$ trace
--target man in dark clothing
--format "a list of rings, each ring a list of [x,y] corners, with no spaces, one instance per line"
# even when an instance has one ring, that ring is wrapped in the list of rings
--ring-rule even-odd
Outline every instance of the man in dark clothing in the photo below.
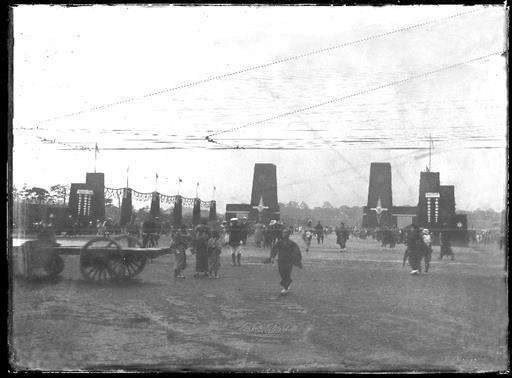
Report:
[[[246,217],[244,217],[241,222],[240,226],[242,233],[242,241],[243,245],[246,245],[248,236],[249,234],[249,224]]]
[[[335,234],[336,232],[337,240],[337,244],[339,244],[340,248],[340,252],[344,252],[346,247],[346,242],[349,237],[349,233],[345,226],[343,222],[341,222],[339,227],[336,227]]]
[[[423,242],[421,233],[418,225],[413,225],[413,230],[409,233],[407,241],[407,251],[410,267],[411,265],[411,274],[415,275],[420,273],[421,265],[421,261],[424,255],[425,248]]]
[[[152,217],[143,223],[142,229],[143,235],[143,248],[154,247],[157,245],[159,234],[159,222],[157,217]]]
[[[238,218],[232,218],[229,229],[229,245],[232,251],[232,266],[241,266],[241,258],[243,239],[244,234],[241,225],[238,224]]]
[[[136,222],[135,223],[135,218],[133,217],[130,222],[126,225],[126,230],[129,236],[134,237],[132,238],[138,239],[139,237],[139,228]],[[130,247],[133,245],[129,245]]]
[[[273,224],[272,233],[272,245],[273,245],[278,241],[282,239],[282,236],[283,226],[280,222],[274,221],[275,223]]]
[[[315,227],[315,231],[317,239],[317,244],[323,243],[324,237],[324,229],[319,220],[317,224]]]
[[[302,269],[302,258],[299,246],[294,242],[289,239],[290,233],[289,229],[283,229],[282,239],[277,242],[272,248],[271,255],[271,261],[273,264],[276,254],[278,257],[278,268],[281,279],[280,283],[283,288],[281,294],[287,294],[292,280],[291,275],[293,264]]]
[[[206,277],[208,277],[208,240],[210,237],[210,228],[204,223],[199,225],[195,228],[194,237],[194,252],[196,256],[196,271],[194,275],[195,278],[199,277],[201,273]]]
[[[189,234],[185,225],[181,225],[179,229],[172,235],[172,242],[170,247],[175,250],[175,263],[174,278],[185,278],[182,272],[186,267],[186,249],[188,248],[191,241],[191,237]]]
[[[454,254],[452,248],[451,249],[450,235],[448,230],[444,230],[441,232],[440,239],[440,254],[439,258],[440,260],[446,255],[450,255],[453,262],[454,258]]]

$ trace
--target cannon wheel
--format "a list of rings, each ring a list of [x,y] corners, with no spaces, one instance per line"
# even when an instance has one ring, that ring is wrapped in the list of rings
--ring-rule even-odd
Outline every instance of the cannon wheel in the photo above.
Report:
[[[43,267],[46,273],[51,277],[59,275],[63,270],[64,268],[64,261],[61,256],[55,255],[48,259],[45,263]]]
[[[109,265],[110,268],[114,273],[117,279],[128,279],[134,277],[143,271],[147,261],[147,257],[139,254],[126,252],[122,250],[117,251],[110,256]],[[139,240],[129,235],[124,235],[114,238],[115,242],[122,246],[125,244],[128,246],[135,246],[141,248],[143,247]]]
[[[121,250],[121,246],[117,242],[110,238],[106,237],[97,237],[88,241],[82,248],[80,255],[80,270],[83,276],[89,281],[102,282],[108,281],[116,278],[116,273],[110,267],[110,262],[114,255],[118,254]]]

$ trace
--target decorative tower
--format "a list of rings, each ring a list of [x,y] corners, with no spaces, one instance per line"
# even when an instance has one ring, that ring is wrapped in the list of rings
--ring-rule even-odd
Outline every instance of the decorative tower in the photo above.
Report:
[[[391,163],[382,163],[372,162],[370,169],[370,176],[367,206],[363,207],[363,227],[368,228],[387,227],[396,226],[396,218],[393,217],[392,188]]]
[[[256,163],[254,169],[253,183],[249,215],[249,220],[268,223],[272,220],[279,220],[280,212],[277,195],[277,183],[276,166],[273,164],[264,164]]]

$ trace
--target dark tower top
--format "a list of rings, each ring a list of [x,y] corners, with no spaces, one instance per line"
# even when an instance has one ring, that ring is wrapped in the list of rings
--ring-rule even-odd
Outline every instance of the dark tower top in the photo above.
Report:
[[[395,225],[395,221],[392,215],[393,208],[392,197],[392,188],[391,165],[390,163],[379,163],[375,162],[371,164],[368,197],[367,205],[364,210],[363,223],[363,227],[373,228],[376,227],[387,227]]]
[[[277,185],[276,166],[273,164],[259,164],[255,164],[251,200],[250,204],[251,208],[249,216],[250,220],[258,221],[261,213],[261,219],[264,223],[268,223],[272,219],[279,219],[279,208],[277,194]]]
[[[92,210],[92,216],[96,219],[105,220],[105,198],[104,191],[105,187],[104,183],[105,179],[104,177],[104,173],[86,173],[86,184],[93,188],[94,193],[91,204]]]

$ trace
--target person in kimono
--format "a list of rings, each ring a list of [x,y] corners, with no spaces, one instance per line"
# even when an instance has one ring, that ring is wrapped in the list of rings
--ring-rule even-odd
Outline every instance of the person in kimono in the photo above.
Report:
[[[278,257],[278,269],[281,279],[280,284],[283,288],[280,294],[287,294],[289,290],[292,281],[291,276],[292,270],[294,265],[302,269],[302,255],[299,246],[294,242],[289,239],[290,235],[290,229],[284,229],[283,232],[282,239],[277,242],[272,248],[271,253],[271,262],[273,263],[276,256]]]
[[[189,234],[185,225],[182,225],[172,236],[171,248],[175,250],[175,262],[174,277],[177,278],[184,279],[185,277],[182,272],[186,269],[186,251],[190,244],[192,238],[190,234]]]
[[[232,263],[233,266],[241,266],[241,257],[243,246],[244,231],[240,224],[238,224],[238,218],[233,218],[230,220],[229,235],[229,245],[231,249]]]
[[[208,274],[208,241],[210,237],[210,228],[204,222],[196,227],[194,233],[194,251],[196,259],[196,271],[193,278],[197,278],[202,275],[207,278]]]
[[[209,278],[219,278],[218,272],[220,268],[220,257],[222,250],[222,245],[223,243],[221,239],[219,231],[212,231],[211,237],[208,241],[208,252]]]

